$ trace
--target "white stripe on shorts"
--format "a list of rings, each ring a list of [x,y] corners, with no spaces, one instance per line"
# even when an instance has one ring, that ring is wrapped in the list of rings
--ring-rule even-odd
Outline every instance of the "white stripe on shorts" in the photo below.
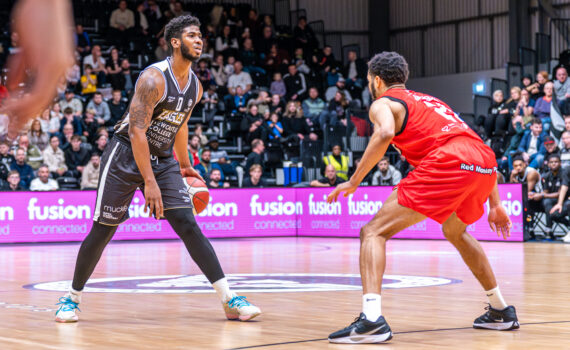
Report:
[[[93,221],[97,221],[99,219],[102,199],[104,192],[105,184],[110,164],[112,163],[114,155],[120,143],[116,141],[116,144],[111,153],[107,161],[107,163],[104,169],[100,180],[95,210]]]

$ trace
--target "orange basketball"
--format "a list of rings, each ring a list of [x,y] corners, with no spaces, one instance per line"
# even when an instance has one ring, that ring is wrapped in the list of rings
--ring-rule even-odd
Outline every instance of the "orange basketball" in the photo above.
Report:
[[[195,214],[199,214],[207,207],[210,198],[208,189],[206,185],[203,181],[198,178],[194,177],[184,177],[183,180],[187,187],[190,199],[194,207]]]

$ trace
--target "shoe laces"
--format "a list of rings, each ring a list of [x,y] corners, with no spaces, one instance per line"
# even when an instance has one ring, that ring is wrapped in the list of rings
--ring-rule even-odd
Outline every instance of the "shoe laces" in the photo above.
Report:
[[[81,311],[78,306],[78,303],[75,302],[68,297],[61,297],[56,305],[61,305],[59,310],[64,311],[72,311],[76,309],[80,311]]]
[[[234,308],[235,307],[240,308],[246,306],[250,306],[251,304],[247,301],[245,296],[234,296],[229,302],[228,300],[228,305],[230,308]]]

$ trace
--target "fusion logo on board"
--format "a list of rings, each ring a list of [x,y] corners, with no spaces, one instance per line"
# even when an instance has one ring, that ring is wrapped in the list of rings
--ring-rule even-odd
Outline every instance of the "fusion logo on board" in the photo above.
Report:
[[[313,292],[336,291],[356,291],[361,290],[361,280],[359,274],[321,274],[299,273],[271,273],[269,274],[234,274],[226,275],[231,288],[236,292],[242,293],[251,292]],[[87,292],[129,293],[158,294],[195,293],[215,293],[205,275],[165,275],[163,276],[141,276],[93,279],[89,280],[84,289]],[[440,277],[393,275],[384,275],[383,288],[393,289],[419,287],[438,286],[462,282],[460,280]],[[68,291],[71,281],[57,281],[23,286],[23,288],[50,291]]]

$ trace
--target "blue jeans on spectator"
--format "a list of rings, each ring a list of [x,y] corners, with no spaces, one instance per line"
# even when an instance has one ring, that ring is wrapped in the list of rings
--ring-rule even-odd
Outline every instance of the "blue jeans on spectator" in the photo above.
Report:
[[[542,154],[536,153],[531,156],[530,157],[529,162],[529,166],[535,169],[540,169],[542,165],[544,160],[544,155]]]

